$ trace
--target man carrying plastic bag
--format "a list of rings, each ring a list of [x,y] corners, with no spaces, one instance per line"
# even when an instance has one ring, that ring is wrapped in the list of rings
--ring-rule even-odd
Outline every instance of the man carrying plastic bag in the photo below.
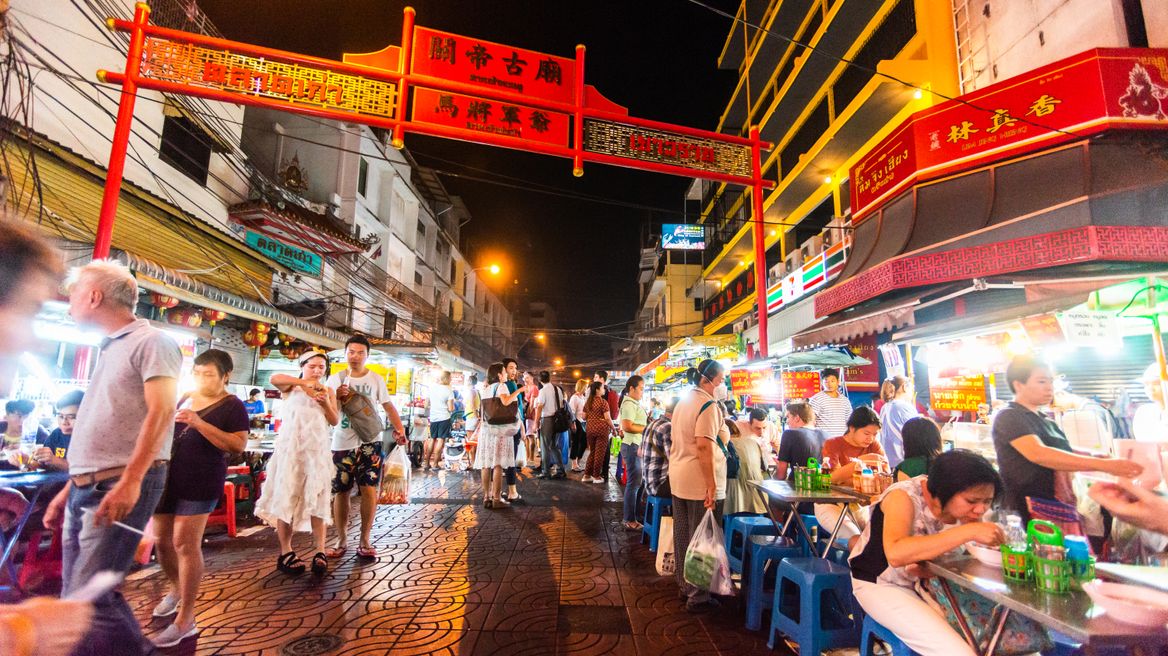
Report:
[[[410,500],[410,493],[411,463],[405,448],[398,445],[384,459],[378,503],[383,505],[392,504],[408,504]]]
[[[707,510],[690,543],[684,560],[684,577],[686,582],[700,589],[719,595],[730,595],[734,593],[728,559],[724,544],[724,533],[716,520],[713,510]]]

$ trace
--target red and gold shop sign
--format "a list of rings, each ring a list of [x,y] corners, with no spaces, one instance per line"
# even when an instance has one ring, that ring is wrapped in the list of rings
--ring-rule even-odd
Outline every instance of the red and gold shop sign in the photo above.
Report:
[[[483,87],[493,88],[555,102],[572,103],[575,84],[575,60],[513,47],[418,26],[414,30],[414,44],[411,70],[413,74],[426,76]]]
[[[785,399],[791,400],[800,399],[808,399],[818,393],[821,389],[820,373],[816,371],[783,371],[780,378],[782,392]]]
[[[917,112],[850,170],[853,222],[860,221],[876,207],[910,185],[1110,129],[1168,129],[1168,49],[1093,49]]]
[[[715,141],[600,119],[585,119],[583,123],[583,151],[607,155],[633,160],[658,163],[698,170],[748,177],[752,175],[751,154],[750,146]]]
[[[148,36],[145,40],[140,72],[142,78],[248,96],[258,97],[291,105],[308,105],[343,112],[394,119],[398,85],[357,75],[340,73],[321,67],[312,67],[234,53],[224,50]]]
[[[1064,343],[1066,338],[1057,316],[1052,313],[1022,318],[1021,322],[1024,331],[1032,346],[1041,347]]]
[[[934,410],[947,411],[975,412],[978,405],[987,402],[985,377],[980,375],[974,376],[957,376],[945,378],[931,378],[929,382],[930,394],[930,405]]]
[[[852,340],[847,343],[848,348],[858,356],[869,360],[869,364],[860,366],[847,368],[845,374],[845,380],[849,389],[864,390],[874,390],[880,387],[879,362],[879,356],[877,350],[876,335],[872,334]]]
[[[567,147],[570,122],[568,115],[524,106],[424,88],[415,88],[410,121],[417,123],[427,123],[517,138]]]
[[[749,395],[752,403],[780,403],[782,399],[782,390],[775,380],[774,371],[768,367],[761,369],[735,369],[730,371],[731,381],[731,387],[734,394],[741,395]]]
[[[708,323],[752,294],[755,288],[755,278],[752,265],[745,271],[737,276],[734,280],[706,302],[703,310],[704,320]]]

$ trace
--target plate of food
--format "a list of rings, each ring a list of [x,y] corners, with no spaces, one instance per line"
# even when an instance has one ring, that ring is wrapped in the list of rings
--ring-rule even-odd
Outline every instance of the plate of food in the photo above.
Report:
[[[969,553],[980,562],[988,566],[1001,568],[1002,564],[1002,558],[1001,551],[997,548],[988,547],[974,542],[968,542],[965,546]]]
[[[1095,604],[1103,608],[1109,616],[1118,621],[1139,626],[1153,628],[1164,628],[1168,621],[1168,594],[1142,586],[1093,580],[1082,584],[1083,589]]]

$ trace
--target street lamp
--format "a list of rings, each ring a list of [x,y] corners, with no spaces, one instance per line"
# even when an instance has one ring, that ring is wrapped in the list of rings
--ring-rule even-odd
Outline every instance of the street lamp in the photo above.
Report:
[[[573,377],[576,378],[580,378],[581,376],[581,371],[577,369],[573,371]]]
[[[559,367],[563,365],[563,359],[558,357],[553,360],[553,364],[557,367]]]
[[[537,341],[541,342],[541,343],[546,341],[546,335],[543,333],[538,333],[534,335],[534,336]]]

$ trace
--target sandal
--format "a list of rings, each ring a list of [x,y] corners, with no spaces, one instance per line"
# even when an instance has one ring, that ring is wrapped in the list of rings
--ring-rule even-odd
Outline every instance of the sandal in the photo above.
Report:
[[[303,574],[306,570],[306,566],[298,557],[294,551],[290,551],[278,557],[277,564],[277,570],[285,574],[296,576]]]
[[[312,558],[311,570],[314,575],[322,575],[326,573],[328,569],[328,560],[323,552],[317,552]]]
[[[493,503],[492,499],[486,498],[484,498],[483,503],[483,508],[486,509],[490,509],[493,507]]]
[[[377,550],[372,547],[359,547],[357,550],[358,557],[376,559],[378,556]]]
[[[492,502],[492,507],[497,509],[510,507],[511,503],[506,500],[501,498],[497,499]]]
[[[342,557],[347,551],[347,546],[340,546],[342,547],[330,548],[325,550],[324,555],[329,559],[333,559]]]

